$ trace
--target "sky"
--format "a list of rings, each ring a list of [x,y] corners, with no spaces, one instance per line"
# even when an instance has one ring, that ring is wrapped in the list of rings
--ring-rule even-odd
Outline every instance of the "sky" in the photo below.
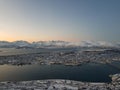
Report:
[[[76,42],[88,40],[99,41],[120,41],[120,0],[0,0],[0,41],[4,41],[2,40],[9,41],[24,40],[32,42],[33,41],[43,41],[56,40],[69,41]]]

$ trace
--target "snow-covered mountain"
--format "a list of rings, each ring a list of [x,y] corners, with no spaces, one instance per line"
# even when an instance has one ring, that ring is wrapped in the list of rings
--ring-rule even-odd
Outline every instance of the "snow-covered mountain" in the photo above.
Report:
[[[27,42],[28,41],[24,41],[20,40],[22,41],[15,41],[11,43],[15,46],[23,47],[26,46],[31,46],[31,43]]]
[[[37,47],[64,47],[69,46],[69,43],[71,42],[59,41],[37,41],[39,42],[34,42],[31,44]]]
[[[105,47],[116,47],[117,45],[116,44],[118,43],[113,43],[102,41],[82,41],[82,43],[81,41],[79,45],[85,47],[102,47],[100,46]]]
[[[13,47],[13,44],[11,42],[5,41],[0,41],[0,47]]]
[[[34,48],[32,47],[37,48],[51,48],[66,47],[120,47],[120,43],[113,43],[102,41],[88,41],[74,42],[59,41],[42,41],[34,42],[30,43],[26,41],[21,41],[23,40],[19,41],[10,42],[6,41],[0,41],[0,47],[30,47]]]
[[[9,42],[7,41],[0,41],[0,47],[9,47],[7,48],[14,47],[19,47],[30,46],[32,44],[26,41],[21,41],[23,40],[20,41]]]

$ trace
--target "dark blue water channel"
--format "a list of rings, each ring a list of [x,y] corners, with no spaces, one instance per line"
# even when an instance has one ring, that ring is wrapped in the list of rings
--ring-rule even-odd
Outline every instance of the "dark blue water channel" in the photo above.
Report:
[[[21,66],[5,65],[0,65],[0,81],[16,81],[31,80],[35,80],[52,79],[67,79],[80,81],[95,82],[111,82],[111,78],[108,76],[111,74],[120,73],[120,69],[115,68],[105,64],[101,64],[87,63],[88,64],[84,64],[80,66],[72,66],[56,65],[27,65]],[[120,63],[114,63],[114,65],[120,66]]]

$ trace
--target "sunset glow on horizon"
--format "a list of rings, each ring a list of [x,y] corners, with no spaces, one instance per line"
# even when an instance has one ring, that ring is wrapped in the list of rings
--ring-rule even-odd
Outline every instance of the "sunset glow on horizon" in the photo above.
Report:
[[[120,36],[120,16],[120,4],[119,6],[120,2],[119,0],[0,0],[0,41],[10,41],[23,40],[31,42],[36,41],[45,41],[58,40],[76,42],[87,40],[114,41],[119,41]]]

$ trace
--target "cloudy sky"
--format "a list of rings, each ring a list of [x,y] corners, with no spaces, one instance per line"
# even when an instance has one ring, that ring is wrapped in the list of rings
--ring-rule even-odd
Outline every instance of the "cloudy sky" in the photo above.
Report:
[[[10,41],[21,40],[34,41],[38,41],[45,40],[43,41],[54,40],[59,40],[76,42],[81,41],[87,40],[104,41],[120,41],[120,0],[0,0],[0,40],[5,40]]]

